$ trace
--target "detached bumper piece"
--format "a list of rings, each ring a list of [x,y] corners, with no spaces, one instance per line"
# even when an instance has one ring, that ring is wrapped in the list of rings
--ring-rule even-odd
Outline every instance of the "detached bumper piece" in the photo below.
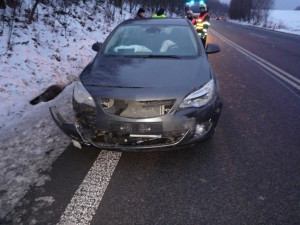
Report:
[[[73,123],[69,122],[67,122],[59,112],[56,106],[53,106],[49,108],[51,115],[56,124],[63,132],[64,133],[72,139],[75,146],[81,148],[81,144],[89,145],[89,143],[83,140],[82,136],[81,136],[76,127]]]

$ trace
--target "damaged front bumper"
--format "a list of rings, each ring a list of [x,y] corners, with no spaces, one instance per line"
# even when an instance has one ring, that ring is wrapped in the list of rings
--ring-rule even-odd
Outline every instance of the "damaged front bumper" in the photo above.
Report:
[[[66,121],[62,115],[58,111],[56,106],[53,106],[49,108],[51,115],[57,126],[68,136],[73,140],[78,142],[88,144],[88,142],[85,142],[83,138],[77,128],[75,124],[71,122]]]
[[[102,121],[103,129],[96,129],[96,128],[86,124],[73,123],[65,120],[55,106],[50,107],[50,111],[53,119],[59,128],[68,136],[72,139],[74,145],[79,148],[83,145],[91,145],[95,147],[108,150],[125,151],[149,151],[174,149],[176,147],[182,147],[187,145],[196,143],[212,135],[215,127],[218,121],[222,106],[222,102],[218,101],[201,110],[191,108],[183,110],[171,115],[165,116],[162,118],[143,119],[138,121],[125,121],[106,118]]]

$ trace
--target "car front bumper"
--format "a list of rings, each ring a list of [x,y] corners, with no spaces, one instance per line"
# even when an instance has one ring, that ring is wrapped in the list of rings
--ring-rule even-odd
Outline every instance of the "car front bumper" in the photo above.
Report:
[[[217,97],[214,101],[202,108],[189,108],[181,110],[175,113],[155,118],[133,120],[107,116],[96,122],[103,127],[100,129],[75,122],[73,123],[65,120],[58,110],[56,106],[50,107],[50,113],[57,126],[68,136],[72,139],[75,146],[88,145],[107,150],[126,151],[136,152],[137,151],[145,151],[166,150],[173,149],[196,143],[212,135],[219,118],[222,106],[221,100]]]

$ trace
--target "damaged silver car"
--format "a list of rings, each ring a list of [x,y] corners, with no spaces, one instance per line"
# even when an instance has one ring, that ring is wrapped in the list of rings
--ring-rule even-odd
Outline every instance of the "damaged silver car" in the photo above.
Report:
[[[122,151],[141,151],[165,149],[170,149],[196,143],[213,135],[221,112],[222,104],[219,94],[218,83],[209,63],[207,54],[219,52],[219,46],[212,44],[208,44],[206,49],[203,48],[201,41],[192,25],[185,19],[154,19],[126,20],[116,27],[103,44],[95,43],[92,48],[98,53],[93,60],[82,72],[75,86],[73,94],[73,107],[75,114],[75,123],[66,121],[55,106],[50,108],[51,115],[61,130],[71,138],[77,147],[83,145],[91,145],[102,149]]]

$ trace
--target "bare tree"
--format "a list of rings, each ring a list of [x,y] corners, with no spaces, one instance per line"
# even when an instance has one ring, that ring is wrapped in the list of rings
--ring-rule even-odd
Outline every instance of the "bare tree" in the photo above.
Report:
[[[129,5],[129,12],[132,13],[132,11],[137,5],[137,1],[135,0],[127,0],[127,4]]]
[[[0,3],[0,8],[3,9],[3,12],[1,16],[2,26],[0,30],[0,36],[4,35],[3,34],[4,29],[5,25],[5,16],[6,4],[4,0],[1,0]]]
[[[245,20],[249,20],[250,16],[251,8],[251,1],[253,0],[242,0],[244,1],[236,0],[231,0],[230,5],[229,12],[230,18],[235,19]]]
[[[34,4],[28,19],[28,23],[31,23],[33,19],[34,14],[38,5],[40,2],[40,0],[36,0]]]
[[[257,24],[261,22],[266,22],[266,21],[268,17],[269,11],[272,7],[274,3],[274,0],[242,0],[244,1],[236,0],[231,0],[229,11],[230,18],[242,20],[251,22],[250,21],[252,20]]]
[[[12,32],[13,34],[14,23],[16,16],[17,9],[21,4],[20,0],[11,0],[9,1],[5,1],[6,6],[8,6],[9,7],[8,14],[7,16],[3,16],[2,19],[8,23],[9,29],[7,43],[7,48],[10,49],[12,47],[11,42]]]
[[[224,16],[228,14],[229,9],[229,5],[222,3],[219,2],[219,0],[210,0],[208,4],[209,8],[210,15],[213,16],[219,16],[224,15]]]
[[[251,19],[255,22],[253,23],[258,24],[262,22],[265,24],[267,23],[267,19],[269,15],[269,10],[273,7],[274,3],[274,0],[252,0],[252,4]]]
[[[0,0],[0,9],[5,9],[6,7],[6,5],[5,0]]]

